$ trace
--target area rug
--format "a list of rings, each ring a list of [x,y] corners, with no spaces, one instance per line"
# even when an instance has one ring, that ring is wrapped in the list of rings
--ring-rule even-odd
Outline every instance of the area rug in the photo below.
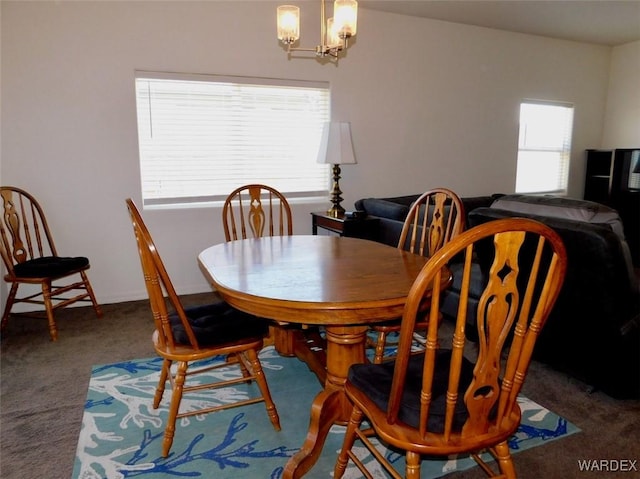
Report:
[[[280,418],[282,430],[275,432],[261,403],[178,420],[173,446],[169,457],[163,459],[160,454],[169,399],[169,389],[157,411],[151,407],[161,365],[160,358],[143,359],[93,367],[83,418],[72,479],[176,478],[191,477],[223,479],[278,479],[282,477],[284,465],[303,443],[306,435],[311,404],[321,387],[315,375],[298,359],[280,357],[272,347],[266,347],[260,356]],[[523,414],[522,426],[509,442],[513,452],[539,446],[579,431],[576,426],[523,396],[519,401]],[[255,385],[243,384],[230,390],[204,391],[184,396],[181,409],[199,408],[212,403],[226,403],[255,393]],[[319,460],[306,477],[315,478],[331,478],[337,452],[341,445],[345,427],[333,426]],[[421,477],[441,477],[451,472],[475,467],[475,462],[467,457],[451,457],[446,460],[424,460]],[[386,477],[374,460],[368,458],[365,448],[355,450],[370,467],[375,478]],[[380,445],[380,450],[403,470],[403,456]],[[362,474],[351,464],[344,477],[348,479],[360,478]],[[217,375],[236,374],[226,368],[215,371]]]

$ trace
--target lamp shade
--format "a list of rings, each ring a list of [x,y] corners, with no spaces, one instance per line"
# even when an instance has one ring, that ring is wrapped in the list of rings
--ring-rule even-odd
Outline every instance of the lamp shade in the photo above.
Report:
[[[340,164],[354,164],[356,163],[351,136],[350,122],[327,122],[324,126],[317,159],[317,163]]]

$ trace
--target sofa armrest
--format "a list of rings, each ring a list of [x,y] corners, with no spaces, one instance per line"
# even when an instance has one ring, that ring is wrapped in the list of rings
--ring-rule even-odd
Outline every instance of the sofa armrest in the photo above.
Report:
[[[491,204],[491,209],[496,209],[509,211],[513,214],[523,214],[534,215],[540,218],[556,218],[570,220],[580,223],[606,225],[620,238],[620,244],[624,258],[626,271],[630,283],[635,284],[636,280],[632,258],[631,251],[625,237],[623,224],[618,212],[614,209],[599,203],[578,199],[550,196],[519,195],[505,195]]]
[[[505,195],[494,202],[490,207],[520,213],[526,213],[546,217],[562,218],[587,223],[604,223],[609,224],[611,228],[624,241],[624,231],[621,219],[617,211],[602,204],[585,200],[551,196],[517,195]]]
[[[395,220],[404,221],[411,206],[420,195],[419,194],[385,198],[365,198],[357,200],[354,205],[356,209],[364,211],[369,215]],[[461,198],[466,213],[478,207],[487,207],[491,205],[493,201],[503,196],[502,194],[496,194],[489,196],[465,197]]]

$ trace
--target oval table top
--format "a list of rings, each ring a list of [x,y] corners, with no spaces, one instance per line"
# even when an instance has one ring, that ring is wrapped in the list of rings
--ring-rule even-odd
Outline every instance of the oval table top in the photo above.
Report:
[[[321,325],[353,325],[393,319],[401,316],[407,294],[427,258],[376,242],[351,237],[292,235],[239,240],[215,245],[204,250],[198,258],[202,270],[225,300],[235,307],[255,315],[281,321]]]

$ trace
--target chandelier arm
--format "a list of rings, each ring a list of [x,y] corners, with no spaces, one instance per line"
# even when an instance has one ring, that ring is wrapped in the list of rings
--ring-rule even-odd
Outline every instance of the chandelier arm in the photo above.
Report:
[[[317,48],[309,48],[295,47],[291,47],[289,43],[287,51],[288,52],[300,51],[317,52]]]

